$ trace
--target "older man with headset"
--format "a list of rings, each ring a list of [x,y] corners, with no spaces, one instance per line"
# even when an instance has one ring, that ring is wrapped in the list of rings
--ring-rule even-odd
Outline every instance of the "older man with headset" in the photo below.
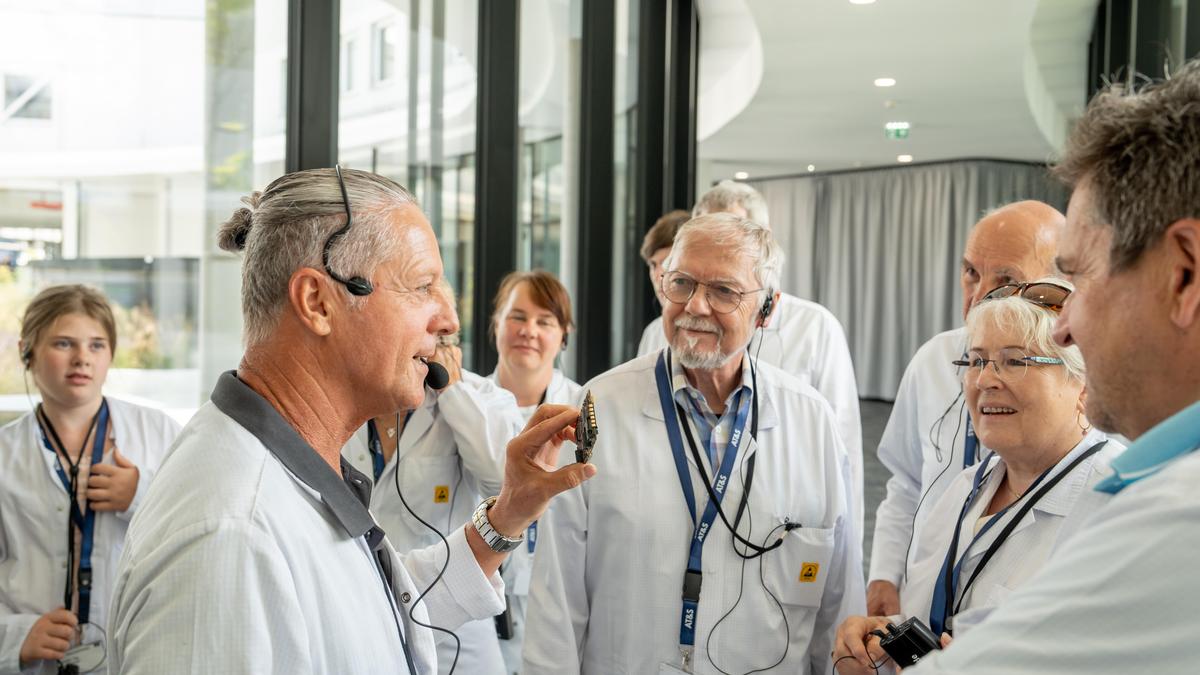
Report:
[[[828,672],[833,634],[840,619],[864,606],[860,541],[854,517],[850,461],[828,402],[812,386],[748,353],[751,336],[766,320],[777,301],[782,254],[768,229],[748,219],[722,213],[698,217],[681,227],[665,266],[663,320],[670,347],[616,367],[585,385],[595,395],[596,415],[604,427],[595,447],[607,470],[597,479],[555,501],[542,526],[531,586],[523,674],[534,675],[634,673],[705,674],[777,669],[791,673]]]
[[[595,466],[576,463],[553,472],[559,445],[569,435],[578,411],[564,406],[542,406],[521,435],[509,443],[501,493],[480,503],[471,522],[429,548],[398,556],[369,510],[371,482],[339,455],[348,438],[370,418],[420,406],[438,336],[454,330],[450,305],[439,287],[442,265],[434,233],[410,194],[392,181],[366,172],[324,169],[286,174],[252,197],[220,231],[221,247],[244,252],[242,297],[246,350],[239,368],[222,375],[209,401],[185,428],[129,532],[113,598],[111,671],[132,674],[200,672],[255,673],[433,673],[437,667],[432,625],[449,631],[468,620],[485,618],[503,610],[503,586],[496,568],[553,496],[595,475]]]

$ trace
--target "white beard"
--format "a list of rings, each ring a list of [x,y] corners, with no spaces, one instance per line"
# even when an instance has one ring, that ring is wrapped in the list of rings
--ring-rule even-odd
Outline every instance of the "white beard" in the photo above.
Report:
[[[716,322],[682,314],[674,322],[677,331],[671,345],[672,352],[682,367],[689,369],[714,370],[724,366],[741,352],[741,349],[728,354],[723,352],[718,348],[712,351],[698,350],[696,346],[700,339],[696,337],[684,334],[677,329],[685,328],[695,330],[711,331],[715,334],[718,345],[723,337],[723,330]]]

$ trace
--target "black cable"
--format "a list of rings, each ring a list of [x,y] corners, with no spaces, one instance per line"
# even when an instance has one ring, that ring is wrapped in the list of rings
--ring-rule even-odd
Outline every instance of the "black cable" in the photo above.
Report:
[[[833,675],[838,675],[837,670],[837,664],[846,659],[856,659],[855,655],[850,654],[840,657],[834,661],[832,671]],[[877,664],[872,661],[871,666],[875,671],[877,673],[879,673],[879,667],[887,662],[885,658],[883,661]]]
[[[954,462],[953,449],[957,443],[958,432],[962,429],[962,416],[967,402],[963,400],[959,407],[958,421],[950,447],[951,451],[949,459],[941,470],[929,484],[919,500],[913,514],[910,530],[910,535],[903,558],[904,568],[902,579],[902,584],[906,583],[909,564],[909,557],[915,536],[915,525],[921,507],[934,487]],[[935,424],[939,425],[938,434],[941,434],[941,423],[949,412],[962,397],[961,388],[959,394]],[[934,425],[930,425],[930,434],[932,434]],[[934,442],[935,451],[938,451],[938,445]]]
[[[731,675],[719,667],[711,656],[711,642],[714,635],[723,621],[730,616],[739,604],[744,594],[745,570],[746,563],[752,556],[742,554],[737,549],[737,539],[732,537],[730,543],[733,550],[741,559],[741,564],[739,576],[739,591],[734,603],[714,624],[706,639],[705,646],[705,654],[711,665],[725,675]],[[739,476],[744,492],[746,479],[746,464],[743,460],[739,472]],[[746,510],[748,526],[747,537],[753,534],[752,511]],[[747,546],[746,551],[750,551]]]
[[[408,513],[420,523],[438,536],[446,550],[446,558],[438,573],[431,583],[422,591],[410,607],[408,613],[410,621],[417,625],[447,634],[455,640],[455,656],[448,674],[453,675],[456,668],[461,651],[461,640],[454,631],[417,620],[414,615],[414,611],[417,605],[421,603],[429,592],[442,580],[450,560],[450,547],[446,538],[441,531],[420,517],[409,505],[403,495],[400,487],[399,468],[398,459],[394,471],[394,481],[397,494]],[[399,421],[397,417],[397,426],[399,426]]]

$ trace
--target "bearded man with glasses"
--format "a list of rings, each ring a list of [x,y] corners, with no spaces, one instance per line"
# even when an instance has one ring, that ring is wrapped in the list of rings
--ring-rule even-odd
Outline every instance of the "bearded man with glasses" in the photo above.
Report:
[[[841,619],[864,608],[860,542],[853,515],[850,462],[829,404],[816,390],[746,350],[777,298],[782,254],[769,229],[747,218],[721,213],[697,217],[680,228],[662,278],[663,322],[670,346],[617,367],[584,385],[594,394],[601,431],[594,452],[606,469],[576,493],[560,497],[541,522],[531,587],[523,672],[527,675],[570,673],[720,673],[776,669],[780,672],[829,673],[833,634]]]

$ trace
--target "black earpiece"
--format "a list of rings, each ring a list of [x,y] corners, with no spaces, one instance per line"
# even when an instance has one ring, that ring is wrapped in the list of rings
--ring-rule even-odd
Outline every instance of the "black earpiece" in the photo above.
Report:
[[[562,343],[562,348],[565,349],[569,346],[569,333],[564,332]]]
[[[352,217],[345,185],[341,170],[339,165],[334,165],[344,203],[347,219],[346,224],[330,236],[324,245],[322,258],[325,269],[328,275],[333,279],[344,285],[353,296],[364,296],[369,295],[374,291],[371,282],[360,276],[345,278],[338,276],[329,266],[329,259],[331,248],[335,241],[345,235],[349,230],[352,224]]]
[[[25,349],[21,354],[21,360],[27,369],[31,366],[32,356],[32,349]]]
[[[769,294],[764,301],[760,311],[760,321],[765,322],[770,316],[774,306],[774,296]]]

